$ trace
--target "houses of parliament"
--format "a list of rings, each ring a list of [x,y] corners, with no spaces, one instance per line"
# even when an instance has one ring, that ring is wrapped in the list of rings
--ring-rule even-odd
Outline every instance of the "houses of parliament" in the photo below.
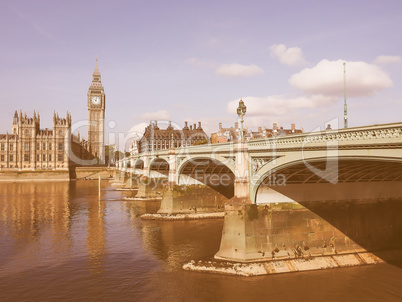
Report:
[[[72,121],[71,114],[67,112],[65,118],[53,113],[53,129],[40,129],[40,115],[34,111],[32,117],[29,117],[20,110],[14,114],[11,133],[0,134],[0,166],[1,170],[69,170],[72,166],[79,165],[87,160],[92,160],[91,162],[100,164],[104,163],[105,154],[104,147],[104,135],[105,103],[106,99],[103,87],[101,81],[101,75],[98,68],[98,63],[96,60],[96,65],[92,77],[92,82],[88,90],[87,97],[88,119],[88,140],[81,139],[80,137],[72,134],[71,129]]]

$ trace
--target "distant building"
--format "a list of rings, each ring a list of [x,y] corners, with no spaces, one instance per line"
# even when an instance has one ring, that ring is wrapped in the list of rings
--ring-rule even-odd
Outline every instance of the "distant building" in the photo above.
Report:
[[[196,124],[188,126],[188,122],[185,122],[185,126],[181,129],[174,129],[170,121],[167,129],[160,129],[156,121],[152,121],[146,128],[144,134],[140,140],[133,139],[132,145],[129,151],[133,154],[144,153],[142,152],[160,150],[185,146],[191,146],[197,144],[209,143],[207,134],[204,131],[201,126],[201,122],[199,122],[197,128]]]
[[[234,127],[227,128],[223,128],[221,123],[219,123],[219,127],[218,132],[214,133],[211,134],[211,143],[221,143],[233,141],[238,139],[240,131],[239,127],[238,122],[236,122]],[[244,128],[245,132],[247,132],[247,128]]]
[[[264,127],[258,127],[258,131],[252,133],[252,138],[266,138],[279,136],[283,136],[292,134],[303,133],[303,128],[297,129],[296,128],[295,124],[291,124],[291,128],[289,129],[285,129],[282,127],[278,127],[277,123],[273,123],[273,127],[271,129]]]
[[[60,118],[54,112],[53,119],[53,129],[40,129],[40,116],[34,112],[32,118],[26,117],[28,115],[16,112],[13,119],[12,130],[12,134],[7,133],[0,135],[0,168],[17,168],[20,170],[26,169],[30,170],[43,169],[51,169],[55,170],[60,169],[65,170],[69,170],[69,159],[67,155],[71,147],[71,116],[68,112],[66,118]]]
[[[286,135],[299,133],[303,133],[303,129],[296,129],[295,124],[291,124],[291,129],[285,129],[282,127],[278,127],[277,123],[273,123],[272,129],[264,127],[258,127],[258,131],[249,131],[247,127],[244,128],[244,136],[246,140],[262,138],[266,138]],[[234,141],[238,140],[240,133],[240,129],[238,123],[236,122],[234,127],[227,128],[223,128],[221,123],[219,123],[219,128],[217,132],[211,134],[211,143],[220,143]]]

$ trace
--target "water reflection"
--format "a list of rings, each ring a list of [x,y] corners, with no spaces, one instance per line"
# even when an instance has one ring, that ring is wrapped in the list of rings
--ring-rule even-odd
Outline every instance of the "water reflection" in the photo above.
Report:
[[[106,237],[104,221],[105,211],[105,202],[101,201],[91,200],[88,204],[88,211],[87,234],[87,242],[90,268],[95,272],[98,273],[102,272],[104,268],[104,259],[106,252]]]
[[[53,253],[57,255],[61,254],[68,249],[71,244],[70,227],[70,218],[71,212],[69,206],[69,186],[65,183],[49,183],[45,185],[37,183],[15,183],[15,184],[0,185],[0,221],[4,233],[8,233],[12,246],[7,247],[14,253],[21,253],[34,247],[38,247],[39,243],[48,253],[48,249],[54,249]],[[26,256],[31,256],[28,252]]]
[[[123,203],[130,220],[133,229],[140,232],[145,249],[161,260],[163,260],[164,269],[170,271],[176,269],[180,269],[184,263],[193,259],[197,259],[212,258],[214,254],[219,248],[223,223],[223,219],[196,220],[190,221],[169,221],[147,220],[140,220],[139,216],[146,213],[156,213],[160,206],[160,202],[150,201],[128,201]]]
[[[0,265],[6,264],[4,268],[13,271],[13,269],[23,270],[49,263],[53,265],[60,265],[73,256],[88,256],[88,264],[91,270],[98,272],[103,270],[103,260],[106,254],[105,210],[106,206],[104,201],[99,202],[97,196],[96,185],[90,182],[84,183],[50,182],[45,183],[35,182],[28,183],[9,183],[0,185],[0,232],[1,240],[4,244],[0,244]],[[87,248],[85,252],[80,242],[85,238]],[[16,258],[23,258],[24,262],[12,261]]]
[[[210,251],[217,251],[219,247],[223,225],[223,219],[210,219],[212,220],[184,221],[149,221],[143,222],[142,228],[143,240],[145,248],[153,253],[159,259],[164,261],[165,269],[169,270],[180,269],[185,262],[195,259],[212,259],[215,252]]]

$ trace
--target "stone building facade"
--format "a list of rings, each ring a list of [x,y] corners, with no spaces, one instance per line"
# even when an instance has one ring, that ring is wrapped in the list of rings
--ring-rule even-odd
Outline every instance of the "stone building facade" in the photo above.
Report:
[[[234,127],[232,127],[226,128],[222,127],[222,123],[219,123],[219,127],[217,132],[211,134],[211,143],[221,143],[233,141],[237,140],[240,134],[240,129],[238,123],[239,122],[236,122]],[[248,131],[247,127],[244,128],[245,133],[249,132]]]
[[[20,111],[20,114],[16,111],[14,115],[11,134],[8,133],[0,135],[0,168],[5,169],[32,170],[42,169],[63,170],[69,170],[69,162],[68,151],[71,147],[71,116],[68,112],[65,118],[60,118],[55,112],[53,116],[53,129],[40,129],[40,115],[34,112],[32,118],[28,117]]]
[[[185,126],[181,129],[175,129],[169,121],[167,129],[161,129],[156,121],[152,121],[145,129],[144,135],[138,140],[134,140],[130,152],[133,154],[142,153],[148,151],[162,150],[165,149],[176,148],[184,146],[191,146],[197,144],[209,143],[208,135],[203,130],[200,122],[196,126],[196,124],[188,126],[188,122],[185,122]]]
[[[277,123],[273,123],[273,128],[262,127],[258,127],[258,131],[254,131],[250,130],[246,127],[244,129],[244,136],[246,140],[262,138],[267,138],[292,134],[299,133],[303,133],[303,128],[297,129],[296,128],[295,124],[291,124],[291,129],[286,129],[278,126]],[[236,122],[234,127],[226,128],[222,127],[222,123],[219,123],[219,127],[217,132],[211,134],[211,143],[222,143],[226,142],[235,141],[239,138],[240,134],[240,130],[238,122]]]

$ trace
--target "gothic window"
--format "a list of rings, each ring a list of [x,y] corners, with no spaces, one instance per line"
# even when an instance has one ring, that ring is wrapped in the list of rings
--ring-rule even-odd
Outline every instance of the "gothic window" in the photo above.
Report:
[[[59,151],[63,151],[64,147],[64,146],[63,142],[59,142],[58,145],[58,149]]]
[[[38,142],[36,145],[36,149],[39,150],[40,150],[40,144]]]
[[[63,155],[64,154],[60,153],[59,152],[57,160],[59,161],[63,161]]]
[[[25,153],[24,156],[24,160],[25,162],[29,162],[29,153]]]
[[[25,151],[29,151],[29,144],[30,143],[26,142],[24,144],[24,149]]]
[[[53,144],[49,143],[49,147],[48,150],[52,150],[52,145]]]
[[[60,129],[59,134],[60,137],[61,135],[62,137],[63,133]]]
[[[43,143],[43,147],[42,150],[46,150],[46,143]]]
[[[41,155],[37,154],[36,159],[36,161],[40,161],[40,156]]]
[[[50,153],[48,156],[48,160],[51,161],[52,161],[52,155]]]
[[[1,151],[4,151],[5,149],[5,144],[3,143],[1,143]]]
[[[14,156],[12,155],[10,155],[10,162],[13,162],[14,160]]]
[[[4,161],[5,157],[4,155],[3,155],[2,154],[0,159],[3,163],[5,160]]]
[[[25,130],[25,134],[28,135],[29,135],[29,130]]]
[[[46,161],[46,154],[43,154],[42,157],[42,161]]]

